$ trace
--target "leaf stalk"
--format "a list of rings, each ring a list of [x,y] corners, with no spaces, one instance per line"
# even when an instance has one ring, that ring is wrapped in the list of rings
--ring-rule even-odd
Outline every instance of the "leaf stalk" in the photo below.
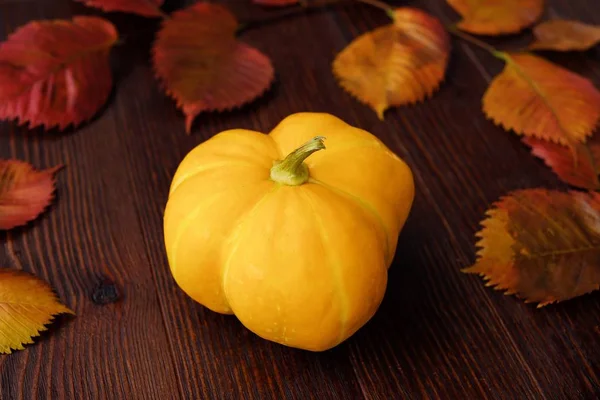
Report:
[[[451,34],[460,38],[476,46],[489,52],[494,56],[498,58],[504,59],[503,52],[499,51],[494,47],[485,42],[470,35],[462,31],[454,25],[450,25],[445,28],[451,33]]]

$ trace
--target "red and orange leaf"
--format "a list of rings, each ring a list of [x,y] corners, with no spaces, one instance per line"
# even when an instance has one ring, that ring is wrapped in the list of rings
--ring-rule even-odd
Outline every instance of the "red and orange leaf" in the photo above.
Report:
[[[600,183],[598,176],[600,169],[600,135],[595,135],[585,143],[579,144],[573,149],[554,143],[548,141],[535,138],[524,138],[523,141],[532,148],[532,153],[537,156],[543,159],[548,166],[554,171],[561,180],[573,186],[585,189],[596,190],[600,190]]]
[[[292,5],[297,4],[301,1],[298,0],[251,0],[256,4],[266,6],[275,6],[279,7]]]
[[[22,123],[29,122],[31,127],[42,125],[48,128],[56,126],[62,129],[71,124],[76,125],[91,118],[107,100],[112,86],[112,79],[108,57],[110,49],[118,39],[116,29],[109,21],[95,17],[76,17],[71,21],[61,20],[33,22],[27,24],[8,37],[7,41],[0,43],[0,119],[19,119]]]
[[[589,80],[536,56],[525,54],[513,54],[501,53],[507,64],[503,71],[492,81],[483,98],[483,110],[489,118],[506,129],[512,129],[518,134],[540,138],[571,146],[575,143],[584,141],[592,132],[597,125],[600,117],[600,93]]]
[[[0,230],[5,230],[23,225],[39,216],[52,201],[55,188],[55,182],[54,175],[60,167],[55,167],[47,170],[39,171],[34,170],[30,164],[15,160],[0,160]]]
[[[60,303],[50,287],[43,281],[27,273],[1,268],[0,273],[0,353],[9,354],[14,350],[24,350],[23,344],[33,344],[32,338],[38,336],[41,332],[47,330],[46,325],[50,323],[57,314],[74,314],[71,310]]]
[[[593,192],[588,193],[551,191],[540,189],[514,191],[499,201],[487,213],[488,218],[482,222],[483,229],[476,235],[480,238],[477,263],[464,272],[479,274],[492,286],[509,294],[515,294],[529,302],[537,302],[539,307],[551,303],[574,298],[600,288],[600,194]]]
[[[471,33],[485,35],[496,35],[516,33],[529,26],[539,19],[544,9],[544,0],[446,0],[463,18],[457,25],[458,28]]]
[[[448,35],[439,20],[422,11],[412,8],[399,8],[394,11],[394,23],[364,34],[356,39],[338,54],[333,64],[333,72],[342,87],[359,100],[373,108],[381,120],[388,107],[415,103],[428,97],[437,89],[444,78],[450,51],[450,41]]]
[[[204,111],[222,111],[240,106],[263,94],[273,81],[274,72],[270,59],[254,48],[235,40],[235,34],[238,24],[235,18],[225,7],[215,4],[200,2],[173,14],[171,19],[165,20],[153,48],[153,62],[157,75],[163,82],[169,95],[176,99],[178,105],[186,115],[186,129],[189,133],[193,121],[198,114]]]
[[[587,50],[600,43],[600,26],[586,24],[579,21],[569,20],[553,20],[543,22],[536,26],[533,30],[535,41],[528,47],[533,50],[545,50],[568,51],[576,50],[581,51]]]
[[[160,8],[165,0],[74,0],[86,4],[87,6],[99,8],[105,11],[110,12],[114,11],[121,12],[132,13],[148,17],[161,17],[163,14]]]

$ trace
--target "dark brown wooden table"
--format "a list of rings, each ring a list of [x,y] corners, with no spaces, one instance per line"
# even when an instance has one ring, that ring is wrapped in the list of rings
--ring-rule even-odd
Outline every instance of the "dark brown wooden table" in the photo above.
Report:
[[[245,33],[242,38],[271,56],[278,76],[274,87],[259,100],[237,111],[203,114],[197,119],[191,136],[185,136],[182,115],[158,87],[147,59],[155,21],[124,14],[108,14],[127,41],[112,53],[117,83],[109,103],[94,121],[72,132],[29,130],[8,122],[0,122],[0,158],[20,158],[42,168],[64,163],[68,166],[58,176],[57,201],[42,218],[22,229],[0,234],[0,266],[32,271],[53,285],[61,299],[77,313],[77,317],[62,317],[32,346],[8,356],[0,356],[0,399],[308,399],[593,399],[600,396],[600,292],[540,310],[485,287],[480,278],[459,272],[475,260],[474,234],[487,206],[510,190],[534,187],[565,188],[539,160],[531,156],[519,139],[488,122],[480,110],[480,99],[489,80],[502,69],[502,63],[478,49],[455,40],[447,80],[429,102],[388,112],[384,121],[338,88],[329,69],[334,55],[359,34],[388,21],[380,11],[361,5],[336,7],[283,20]],[[187,151],[221,130],[239,127],[267,132],[285,116],[298,111],[326,111],[375,134],[409,163],[414,171],[417,191],[414,207],[399,242],[385,299],[375,317],[351,339],[329,352],[311,353],[272,344],[250,333],[233,317],[218,315],[193,302],[175,284],[169,272],[163,246],[162,213],[174,170]],[[67,0],[0,0],[0,39],[29,20],[99,13]],[[600,24],[599,0],[551,0],[546,14]],[[552,55],[548,58],[590,78],[600,87],[600,48],[580,54]],[[426,9],[448,24],[458,18],[443,0],[397,1]],[[242,20],[264,16],[266,12],[241,0],[226,2]],[[528,35],[488,41],[509,50],[525,43]],[[167,0],[168,12],[192,2]]]

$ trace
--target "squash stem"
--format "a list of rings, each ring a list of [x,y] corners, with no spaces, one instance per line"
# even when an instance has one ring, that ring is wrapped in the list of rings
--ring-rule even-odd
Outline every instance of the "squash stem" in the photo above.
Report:
[[[270,171],[270,176],[273,181],[283,184],[293,186],[301,185],[308,181],[309,177],[309,171],[307,166],[304,162],[305,159],[315,152],[321,150],[325,149],[324,141],[325,137],[317,136],[289,154],[283,160],[275,161]]]

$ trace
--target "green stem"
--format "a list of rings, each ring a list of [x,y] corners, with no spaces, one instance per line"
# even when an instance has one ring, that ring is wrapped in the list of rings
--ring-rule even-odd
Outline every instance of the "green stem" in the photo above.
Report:
[[[309,177],[309,171],[307,166],[304,162],[305,159],[315,152],[321,150],[325,149],[324,141],[325,137],[317,136],[289,154],[283,160],[275,162],[270,171],[270,176],[273,181],[283,184],[293,186],[301,185],[308,181]]]
[[[496,57],[503,59],[503,52],[499,51],[494,47],[460,30],[454,25],[450,25],[446,27],[449,32],[454,35],[476,46],[489,52]]]

